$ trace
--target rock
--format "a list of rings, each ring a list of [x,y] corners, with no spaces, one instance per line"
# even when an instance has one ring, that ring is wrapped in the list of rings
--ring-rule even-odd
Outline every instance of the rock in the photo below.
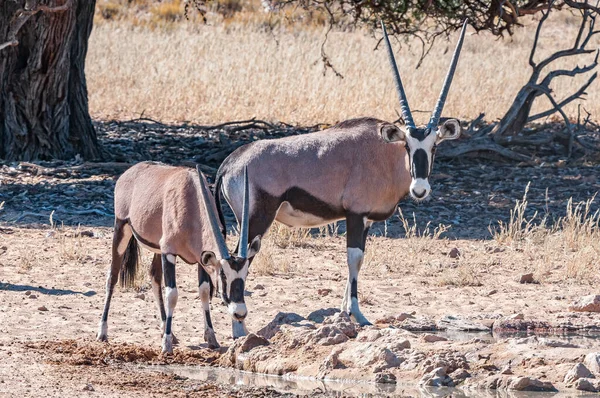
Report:
[[[334,347],[329,355],[325,359],[319,367],[317,378],[321,379],[325,378],[328,373],[332,370],[340,366],[339,356],[342,351],[342,347]]]
[[[600,374],[600,352],[593,352],[595,353],[590,353],[585,356],[584,360],[584,364],[589,370],[595,374]]]
[[[424,375],[419,382],[420,385],[437,387],[446,386],[453,387],[454,383],[452,379],[446,374],[446,369],[443,367],[439,367]]]
[[[488,332],[491,329],[481,323],[468,320],[455,316],[447,315],[440,319],[437,323],[437,327],[442,330],[452,330],[469,332],[484,331]]]
[[[569,310],[575,312],[600,312],[600,295],[589,295],[581,298],[569,306]]]
[[[565,375],[564,382],[567,385],[571,385],[579,379],[584,378],[594,378],[594,376],[586,366],[582,363],[578,363]]]
[[[577,390],[591,392],[599,392],[600,390],[600,384],[597,380],[593,380],[589,378],[579,378],[573,383],[573,387]]]
[[[256,334],[263,337],[267,339],[271,339],[280,331],[281,325],[288,324],[295,325],[300,322],[306,320],[302,316],[292,313],[279,312],[274,318],[271,322],[257,332]]]
[[[403,329],[408,331],[419,332],[435,331],[439,330],[435,322],[428,318],[424,318],[421,317],[417,318],[409,318],[404,320],[399,326]]]
[[[516,314],[514,314],[507,317],[506,318],[506,319],[511,320],[522,320],[524,319],[524,315],[520,313]]]
[[[353,344],[339,355],[339,359],[345,366],[357,368],[361,369],[371,367],[373,373],[377,373],[389,368],[400,366],[401,361],[392,350],[383,345],[369,342],[367,343]]]
[[[328,289],[328,288],[326,289],[318,289],[317,291],[318,295],[324,297],[328,295],[332,292],[332,289]]]
[[[536,283],[535,282],[535,281],[533,273],[527,273],[529,274],[524,274],[520,276],[519,281],[519,283],[524,284]]]
[[[498,290],[494,289],[490,291],[485,295],[489,296],[493,295],[497,293],[497,291]]]
[[[138,299],[145,300],[145,295],[144,293],[140,293],[135,295],[134,294],[134,298]]]
[[[44,306],[40,306],[39,308],[38,306],[38,311],[41,311],[44,312],[49,310]]]
[[[424,342],[431,343],[442,341],[447,341],[449,340],[445,337],[439,335],[431,334],[424,334],[421,338]]]
[[[495,321],[492,328],[493,335],[512,334],[522,332],[546,332],[553,327],[547,322],[530,320],[514,319],[503,318]]]
[[[246,336],[242,338],[242,343],[241,341],[239,352],[244,353],[249,351],[256,347],[261,346],[266,346],[270,344],[268,340],[261,336],[259,336],[253,333],[251,333]]]
[[[459,368],[449,374],[449,376],[455,384],[458,384],[468,378],[472,376],[471,375],[466,369],[462,368]]]
[[[264,290],[265,288],[262,284],[258,284],[254,286],[254,290]]]
[[[377,383],[388,384],[396,384],[396,376],[393,374],[386,372],[382,372],[384,373],[380,373],[376,374],[375,378],[375,382]]]
[[[508,384],[508,389],[518,391],[557,391],[555,387],[549,382],[543,382],[537,379],[528,377],[514,377],[516,378],[511,378]]]
[[[25,295],[28,296],[32,294],[31,291],[27,291],[26,290]]]
[[[83,237],[94,237],[95,235],[93,231],[89,230],[85,230],[78,233]]]
[[[513,373],[512,369],[511,369],[510,365],[506,365],[501,371],[500,374],[505,375],[512,375]]]
[[[313,344],[325,346],[332,345],[340,344],[345,342],[349,340],[348,336],[341,330],[337,327],[332,325],[325,325],[318,328],[318,329],[307,334],[304,341],[304,344]]]
[[[31,294],[27,297],[30,299],[37,299],[37,295],[33,294]]]
[[[326,309],[322,309],[311,312],[307,317],[307,319],[313,322],[318,323],[323,323],[325,317],[334,315],[335,314],[340,312],[341,311],[337,308],[330,308]]]
[[[85,391],[95,391],[95,390],[91,383],[90,385],[89,383],[85,385],[82,390]]]
[[[357,335],[356,325],[350,318],[346,312],[340,312],[330,316],[326,317],[323,321],[323,325],[333,325],[340,329],[347,337],[352,338],[356,337]]]
[[[361,342],[371,342],[375,341],[379,339],[383,336],[381,332],[377,329],[365,329],[358,333],[357,338],[356,336],[356,341]]]
[[[556,348],[578,348],[579,346],[575,344],[564,341],[550,339],[544,338],[539,338],[538,340],[538,344],[542,346],[544,346]]]
[[[414,318],[415,317],[411,314],[405,313],[400,313],[396,318],[397,321],[401,322],[405,321],[405,320],[410,318]]]
[[[457,248],[453,248],[449,253],[449,257],[455,259],[459,257],[460,257],[460,252]]]

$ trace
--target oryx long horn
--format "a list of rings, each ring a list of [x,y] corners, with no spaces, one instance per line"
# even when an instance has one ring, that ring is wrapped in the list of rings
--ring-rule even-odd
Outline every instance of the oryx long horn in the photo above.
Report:
[[[249,221],[249,185],[248,180],[247,167],[244,167],[244,196],[242,216],[241,221],[240,232],[238,256],[246,259],[248,248]]]
[[[211,196],[207,187],[201,171],[199,165],[196,166],[199,179],[200,180],[201,192],[205,209],[209,218],[210,226],[217,243],[219,252],[221,258],[226,259],[230,258],[229,252],[224,238],[221,231],[217,217],[212,208],[211,203],[212,203]],[[218,192],[215,194],[219,194]]]
[[[454,75],[461,50],[466,30],[468,20],[464,20],[460,36],[453,55],[451,64],[447,74],[438,100],[432,113],[428,126],[429,129],[436,129],[450,88],[450,86]]]
[[[391,68],[394,75],[395,83],[399,98],[402,115],[403,118],[407,127],[414,128],[416,127],[410,111],[409,105],[407,99],[402,83],[398,69],[395,59],[392,47],[388,37],[386,29],[382,20],[381,25],[383,32],[384,40],[386,44],[388,52]]]

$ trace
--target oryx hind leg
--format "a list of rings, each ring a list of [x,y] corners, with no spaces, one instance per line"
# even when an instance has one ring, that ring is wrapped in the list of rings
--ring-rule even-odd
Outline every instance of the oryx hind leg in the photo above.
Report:
[[[159,312],[161,323],[160,322],[161,337],[164,336],[166,324],[166,313],[163,296],[162,288],[162,284],[163,274],[162,269],[161,254],[154,254],[151,266],[149,271],[151,279],[152,289],[155,300],[156,305]],[[173,343],[177,345],[177,338],[173,335]]]
[[[347,232],[347,260],[349,273],[341,310],[346,312],[361,325],[369,325],[371,324],[360,311],[358,299],[358,276],[363,262],[366,240],[371,222],[361,215],[350,214],[346,216]]]
[[[123,220],[115,219],[112,249],[112,256],[110,268],[108,270],[106,282],[106,295],[104,307],[97,335],[97,340],[102,341],[107,341],[108,337],[107,332],[107,322],[110,306],[115,284],[117,283],[127,249],[133,249],[137,250],[137,248],[129,246],[130,239],[133,239],[131,227]]]
[[[210,276],[202,266],[198,264],[199,293],[204,313],[205,321],[204,326],[204,339],[208,344],[209,348],[220,348],[219,344],[216,338],[212,323],[210,312],[210,301],[213,295],[214,289]]]

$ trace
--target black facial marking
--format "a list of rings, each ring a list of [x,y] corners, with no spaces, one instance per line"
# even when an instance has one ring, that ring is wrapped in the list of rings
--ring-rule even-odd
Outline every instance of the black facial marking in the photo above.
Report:
[[[246,259],[241,257],[231,257],[231,258],[227,260],[231,267],[231,268],[237,272],[241,271],[246,263]]]
[[[429,135],[430,131],[429,129],[415,128],[409,128],[408,131],[409,135],[419,141],[422,141]]]
[[[357,280],[354,278],[353,277],[351,284],[351,297],[353,298],[357,298]]]
[[[415,178],[423,178],[423,179],[427,178],[430,170],[429,165],[427,153],[424,149],[417,149],[414,154],[412,159],[413,161],[412,166],[412,170],[414,173]]]
[[[222,268],[220,273],[221,279],[221,284],[223,288],[222,291],[222,300],[227,304],[231,303],[230,302],[229,295],[228,297],[227,290],[227,285],[226,276]]]
[[[232,302],[237,303],[243,303],[244,301],[244,283],[243,279],[239,278],[237,278],[232,281],[231,286],[230,297]]]

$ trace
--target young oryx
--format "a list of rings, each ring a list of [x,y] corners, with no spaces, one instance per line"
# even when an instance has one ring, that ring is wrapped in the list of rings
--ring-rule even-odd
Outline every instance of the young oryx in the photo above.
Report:
[[[424,127],[415,127],[385,28],[382,23],[384,36],[406,126],[402,129],[392,124],[372,118],[351,119],[324,131],[272,140],[260,140],[239,148],[223,162],[217,173],[215,199],[223,222],[219,194],[220,190],[238,219],[242,213],[243,204],[240,199],[244,185],[243,175],[246,168],[250,171],[250,238],[264,235],[274,220],[291,227],[315,227],[345,218],[347,229],[347,261],[350,272],[341,308],[362,325],[370,323],[360,312],[357,297],[357,279],[363,260],[367,232],[373,221],[383,221],[395,212],[399,201],[409,194],[417,201],[423,201],[430,193],[429,176],[431,172],[436,146],[442,141],[458,138],[462,130],[457,119],[451,119],[438,126],[440,117],[455,70],[464,38],[466,26],[465,22],[440,95],[428,125]]]
[[[244,322],[247,312],[244,297],[244,286],[250,260],[260,248],[260,237],[256,236],[248,247],[248,211],[243,212],[238,256],[231,256],[227,248],[216,213],[214,199],[200,170],[171,166],[150,162],[144,162],[131,167],[118,179],[115,189],[115,223],[112,250],[112,263],[108,273],[106,288],[107,294],[97,338],[102,341],[107,340],[107,318],[114,287],[120,275],[122,285],[132,284],[137,269],[139,244],[155,253],[150,272],[152,279],[152,287],[161,318],[163,335],[162,352],[173,353],[172,319],[178,296],[175,271],[175,263],[177,255],[188,264],[199,263],[199,291],[205,317],[204,338],[211,348],[218,347],[209,312],[209,302],[214,290],[213,277],[220,273],[222,295],[232,318],[233,338],[247,334]],[[248,180],[244,170],[242,178],[241,204],[244,209],[248,209]],[[167,308],[165,312],[161,288],[161,278],[164,273]]]

